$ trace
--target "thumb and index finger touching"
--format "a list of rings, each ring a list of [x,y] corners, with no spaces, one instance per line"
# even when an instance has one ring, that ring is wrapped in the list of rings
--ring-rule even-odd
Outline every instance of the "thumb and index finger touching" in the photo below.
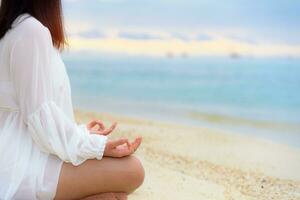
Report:
[[[105,128],[105,127],[103,122],[99,120],[94,120],[88,124],[88,127],[93,133],[102,135],[106,135],[106,136],[108,135],[116,128],[117,124],[116,122],[113,123],[110,128],[106,129]],[[92,130],[92,128],[96,126],[97,125],[100,127],[96,130]]]

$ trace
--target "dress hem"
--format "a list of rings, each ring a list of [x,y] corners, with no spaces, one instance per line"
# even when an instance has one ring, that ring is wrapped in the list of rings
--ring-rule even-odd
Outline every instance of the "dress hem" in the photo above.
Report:
[[[63,161],[55,155],[50,154],[48,157],[48,160],[46,165],[45,170],[42,187],[40,187],[40,189],[37,193],[37,199],[54,199],[55,196],[57,191],[57,188],[62,167]]]

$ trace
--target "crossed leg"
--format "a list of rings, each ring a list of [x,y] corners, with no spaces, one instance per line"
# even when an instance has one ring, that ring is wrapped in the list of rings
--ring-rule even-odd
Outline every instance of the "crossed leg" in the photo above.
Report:
[[[144,170],[140,162],[136,157],[132,156],[128,156],[121,158],[111,158],[105,157],[101,160],[87,160],[82,164],[78,166],[73,166],[72,164],[66,163],[63,164],[56,193],[55,200],[62,200],[92,198],[91,196],[95,195],[99,195],[99,199],[105,193],[125,193],[129,194],[139,187],[142,183],[144,179]]]
[[[95,195],[82,199],[85,200],[127,200],[128,198],[127,199],[127,194],[125,193],[103,193],[99,195]]]

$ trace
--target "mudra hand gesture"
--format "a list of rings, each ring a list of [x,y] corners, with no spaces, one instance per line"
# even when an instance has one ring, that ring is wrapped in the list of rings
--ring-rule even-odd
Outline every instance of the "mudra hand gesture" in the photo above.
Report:
[[[108,139],[104,152],[104,156],[111,157],[124,157],[133,154],[137,149],[140,145],[142,141],[142,137],[137,137],[133,142],[129,142],[129,140],[125,138],[118,139],[112,140]],[[90,122],[87,125],[88,130],[93,134],[105,135],[106,136],[113,132],[117,125],[117,123],[113,123],[112,126],[106,129],[102,121],[98,120],[94,120]],[[98,126],[96,130],[95,127]]]

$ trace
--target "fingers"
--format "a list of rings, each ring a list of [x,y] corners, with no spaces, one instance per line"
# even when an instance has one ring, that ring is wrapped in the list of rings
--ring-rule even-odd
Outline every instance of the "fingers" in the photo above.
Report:
[[[105,128],[105,127],[102,121],[98,120],[97,119],[96,124],[99,125],[99,129],[97,130],[104,130]]]
[[[118,149],[119,153],[120,153],[124,156],[127,156],[132,154],[137,150],[140,145],[142,141],[142,139],[143,138],[140,137],[136,138],[133,142],[129,143],[128,141],[127,145],[127,149],[125,146],[126,145],[117,146],[116,148]]]
[[[114,157],[123,157],[128,156],[134,153],[140,145],[142,141],[142,139],[141,137],[137,137],[133,142],[129,142],[128,139],[123,139],[125,138],[113,140],[108,141],[106,145],[104,154],[105,156]]]
[[[140,137],[138,138],[136,138],[131,144],[130,142],[130,146],[127,147],[129,148],[123,149],[122,150],[118,152],[118,157],[121,157],[128,156],[134,153],[140,145],[142,141],[142,138]]]
[[[90,130],[91,129],[95,127],[97,124],[99,126],[98,130],[102,130],[106,128],[105,127],[103,123],[104,122],[102,122],[99,120],[94,120],[90,122],[87,126]]]
[[[109,134],[116,128],[117,124],[115,121],[115,124],[114,122],[110,128],[103,131],[100,131],[102,135],[108,135]]]
[[[132,145],[130,145],[133,151],[133,152],[137,150],[140,145],[142,141],[142,137],[139,137],[135,139],[131,144]]]
[[[109,143],[108,143],[110,148],[116,148],[118,146],[125,144],[129,144],[129,143],[128,139],[115,139],[117,140],[109,141]]]
[[[96,122],[92,121],[87,124],[87,128],[90,130],[94,125],[94,123]]]
[[[117,124],[116,122],[113,123],[110,128],[106,129],[105,128],[105,127],[102,121],[98,120],[95,120],[91,122],[88,125],[88,129],[92,132],[96,134],[103,135],[108,135],[116,128]],[[97,130],[93,130],[91,129],[97,125],[99,125],[99,127]]]

